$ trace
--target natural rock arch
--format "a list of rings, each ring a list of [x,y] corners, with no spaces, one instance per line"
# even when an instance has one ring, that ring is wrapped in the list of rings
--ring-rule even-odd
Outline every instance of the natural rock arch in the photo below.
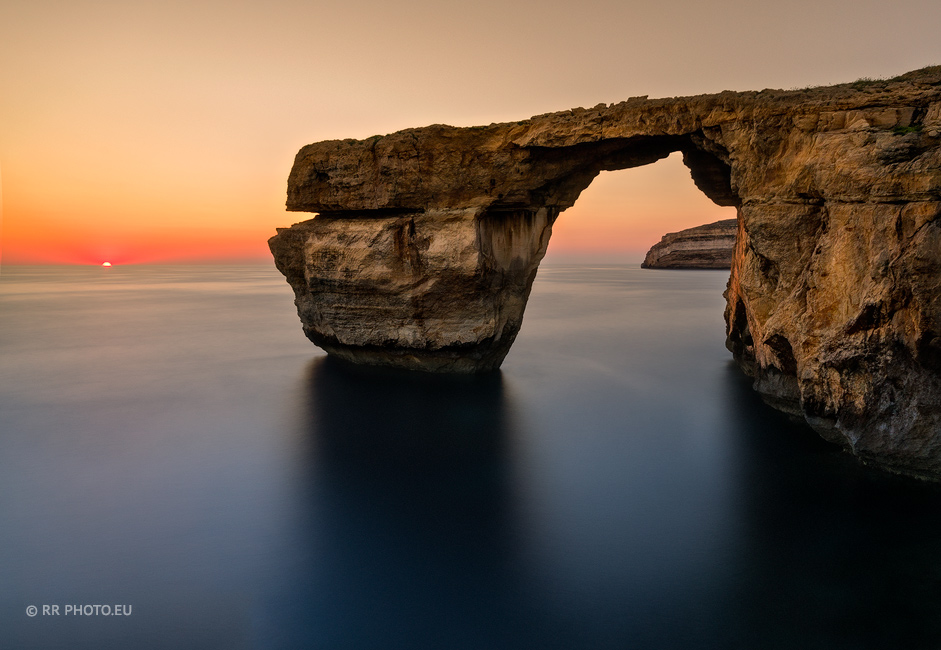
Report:
[[[554,220],[577,199],[599,173],[643,166],[680,151],[696,185],[718,205],[738,205],[741,201],[732,189],[728,151],[704,136],[701,128],[665,135],[591,136],[580,133],[559,142],[550,142],[551,131],[524,131],[529,140],[506,142],[505,124],[467,130],[438,125],[366,140],[319,143],[300,150],[289,180],[289,210],[319,211],[321,216],[280,233],[271,243],[278,263],[295,289],[307,337],[331,353],[352,361],[435,371],[473,372],[491,370],[501,365],[519,329],[533,279],[546,250]],[[602,108],[568,111],[567,117],[595,116]],[[318,252],[313,257],[300,252],[315,242]]]
[[[269,242],[277,264],[295,290],[297,308],[308,337],[330,353],[352,361],[435,371],[474,372],[498,368],[518,332],[529,291],[556,218],[600,172],[645,165],[680,150],[696,184],[715,203],[737,207],[739,231],[727,295],[728,344],[740,366],[756,379],[756,387],[774,406],[803,417],[821,434],[886,467],[926,476],[941,476],[941,98],[941,68],[928,68],[892,80],[796,91],[763,91],[656,100],[637,98],[619,104],[538,116],[522,122],[467,128],[436,125],[368,139],[320,142],[300,149],[288,182],[288,210],[319,212],[314,219],[281,230]]]

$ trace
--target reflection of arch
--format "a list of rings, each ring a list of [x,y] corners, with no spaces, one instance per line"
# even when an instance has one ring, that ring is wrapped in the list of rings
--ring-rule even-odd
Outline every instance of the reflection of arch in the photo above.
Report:
[[[545,627],[529,613],[520,578],[513,475],[512,434],[501,373],[473,376],[432,377],[398,371],[361,368],[327,357],[313,362],[306,386],[307,398],[302,418],[309,457],[300,459],[310,502],[304,519],[310,522],[311,570],[300,574],[298,592],[310,595],[302,613],[278,622],[288,629],[284,636],[320,647],[412,647],[418,639],[429,639],[428,647],[450,647],[456,638],[487,648],[489,634],[518,634],[515,628],[501,626],[507,620],[525,630]]]
[[[317,458],[349,477],[362,473],[370,475],[368,480],[385,483],[380,491],[395,490],[410,482],[429,481],[427,487],[440,495],[445,483],[460,474],[478,471],[480,463],[491,469],[507,464],[509,427],[502,375],[498,372],[481,375],[430,376],[387,369],[364,368],[328,357],[319,359],[311,365],[309,384],[311,413],[305,419],[311,426],[310,434],[316,442]],[[488,471],[487,478],[499,478],[504,471],[493,473]]]

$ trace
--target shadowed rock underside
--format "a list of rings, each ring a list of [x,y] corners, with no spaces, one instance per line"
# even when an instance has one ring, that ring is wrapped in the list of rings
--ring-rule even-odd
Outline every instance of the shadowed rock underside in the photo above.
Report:
[[[771,405],[803,419],[826,438],[844,445],[862,459],[895,471],[935,479],[941,477],[941,143],[941,66],[887,80],[791,91],[732,92],[671,99],[634,98],[622,103],[541,115],[519,122],[467,128],[437,125],[361,140],[324,141],[299,151],[288,181],[288,210],[320,213],[314,218],[279,231],[269,242],[277,265],[294,289],[299,314],[308,338],[331,353],[351,361],[436,371],[477,372],[498,368],[518,332],[529,291],[555,221],[599,172],[649,164],[679,150],[697,186],[717,204],[737,207],[738,229],[726,299],[727,346]]]

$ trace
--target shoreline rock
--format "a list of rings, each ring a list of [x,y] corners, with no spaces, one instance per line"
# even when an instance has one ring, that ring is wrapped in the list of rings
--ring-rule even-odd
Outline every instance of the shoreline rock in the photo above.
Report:
[[[728,219],[664,235],[661,240],[648,251],[642,264],[641,268],[680,269],[731,269],[737,231],[737,219]]]

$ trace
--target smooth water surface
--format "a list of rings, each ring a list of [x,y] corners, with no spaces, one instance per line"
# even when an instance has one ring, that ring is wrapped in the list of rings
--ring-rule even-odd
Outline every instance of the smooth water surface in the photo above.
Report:
[[[501,372],[479,377],[427,377],[359,369],[329,360],[303,337],[287,283],[271,267],[3,267],[0,284],[0,648],[573,648],[941,648],[941,489],[870,470],[761,403],[724,348],[723,272],[641,270],[635,267],[542,267],[521,330]],[[42,606],[130,605],[131,616],[42,615]]]

